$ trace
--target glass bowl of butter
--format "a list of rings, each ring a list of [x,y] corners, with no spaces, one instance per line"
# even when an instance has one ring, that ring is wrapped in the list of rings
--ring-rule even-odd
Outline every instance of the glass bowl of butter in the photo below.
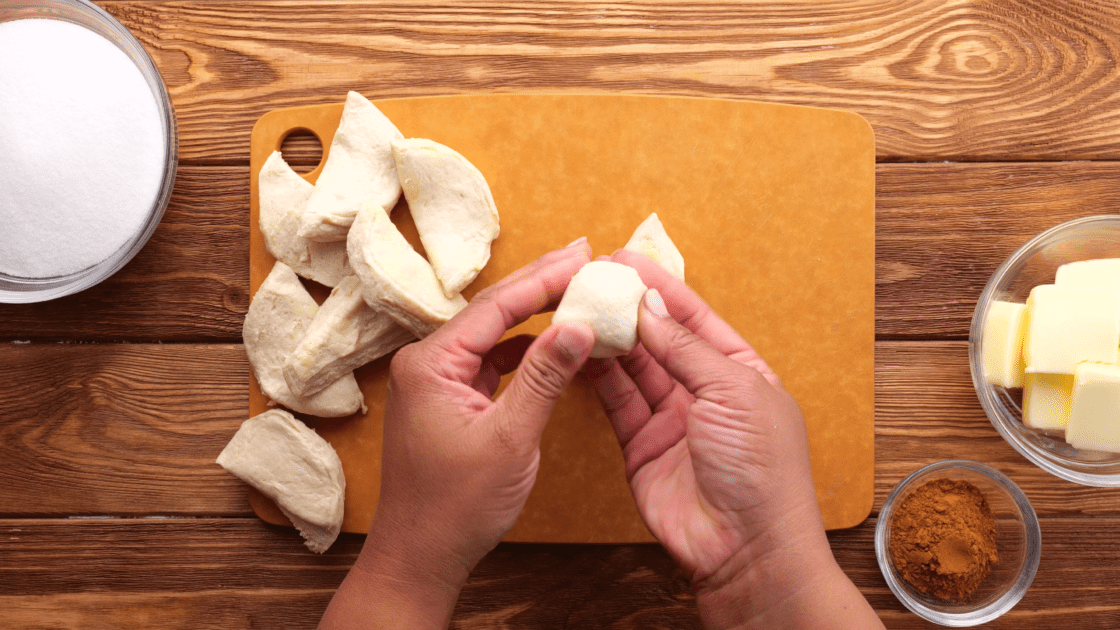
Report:
[[[1023,457],[1056,476],[1082,485],[1120,487],[1120,215],[1079,218],[1046,230],[1022,246],[997,269],[980,296],[971,325],[969,344],[971,373],[980,402],[995,428]]]

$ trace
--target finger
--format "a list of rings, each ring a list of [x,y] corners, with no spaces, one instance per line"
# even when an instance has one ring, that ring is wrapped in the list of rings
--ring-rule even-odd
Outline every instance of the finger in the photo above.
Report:
[[[657,363],[642,345],[638,343],[628,356],[618,358],[620,366],[636,385],[652,411],[656,411],[671,395],[682,387],[661,365]]]
[[[549,260],[530,263],[531,271],[508,283],[490,288],[482,292],[462,311],[419,344],[446,378],[466,383],[473,383],[481,364],[482,357],[494,347],[507,330],[546,308],[559,300],[575,272],[590,260],[589,247],[579,245],[561,251],[563,255],[554,252],[542,257]]]
[[[776,374],[754,349],[728,324],[714,312],[706,302],[689,287],[644,255],[626,250],[618,250],[612,256],[612,260],[634,268],[648,288],[657,289],[669,313],[687,329],[710,343],[722,353],[741,363],[748,365],[761,373],[773,384],[780,387],[780,380]]]
[[[680,409],[667,409],[654,413],[647,422],[623,449],[627,478],[631,479],[637,471],[650,462],[659,459],[671,448],[686,437],[686,428],[687,408]]]
[[[548,328],[527,350],[510,384],[494,406],[497,421],[495,432],[500,440],[507,444],[536,448],[555,403],[587,359],[594,343],[594,333],[584,324],[563,324]]]
[[[591,251],[590,246],[587,242],[586,237],[581,237],[561,249],[552,251],[544,255],[530,263],[513,272],[495,284],[494,286],[498,287],[503,286],[535,272],[541,267],[545,266],[558,259],[571,255],[572,251],[569,250],[585,251],[589,258]]]
[[[590,359],[584,369],[602,406],[612,425],[620,444],[624,448],[649,420],[652,414],[650,407],[633,380],[623,369],[617,359]]]
[[[712,345],[677,322],[667,314],[656,289],[651,289],[644,297],[639,311],[638,332],[641,342],[653,359],[663,366],[667,373],[682,384],[686,389],[698,398],[710,397],[715,403],[724,401],[709,396],[723,397],[730,390],[738,389],[752,377],[761,377],[760,372],[730,359]]]
[[[519,335],[502,341],[483,357],[478,376],[473,386],[479,392],[489,397],[493,396],[500,383],[500,377],[513,371],[520,362],[527,349],[536,338],[534,335]]]

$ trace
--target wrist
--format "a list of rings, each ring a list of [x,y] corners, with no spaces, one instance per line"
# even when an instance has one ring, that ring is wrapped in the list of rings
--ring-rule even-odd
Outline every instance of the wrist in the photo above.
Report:
[[[406,594],[415,599],[423,599],[426,605],[432,605],[449,600],[448,611],[452,607],[472,568],[459,557],[451,541],[436,540],[436,535],[419,528],[403,528],[394,526],[376,516],[355,568],[368,578],[377,581],[386,587]]]
[[[791,627],[791,622],[799,611],[806,612],[811,608],[821,586],[844,576],[835,561],[818,517],[816,523],[788,523],[783,526],[771,528],[750,541],[742,550],[711,575],[694,585],[699,612],[706,629],[734,629]]]
[[[388,526],[376,518],[357,560],[332,600],[320,628],[350,628],[360,619],[359,627],[410,630],[442,629],[447,627],[460,591],[469,575],[469,568],[448,552],[449,548],[415,531],[405,532]]]

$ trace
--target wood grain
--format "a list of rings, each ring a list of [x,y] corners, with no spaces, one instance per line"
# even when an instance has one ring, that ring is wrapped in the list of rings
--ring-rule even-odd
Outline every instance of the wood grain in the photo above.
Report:
[[[1036,234],[1067,220],[1098,214],[1115,214],[1120,208],[1120,169],[1114,164],[1066,163],[1034,164],[965,164],[881,165],[877,171],[876,332],[878,338],[910,339],[953,338],[966,340],[976,301],[991,275],[1006,258]]]
[[[0,601],[5,627],[34,628],[80,627],[90,629],[128,627],[195,628],[313,628],[360,549],[363,537],[344,534],[324,556],[308,553],[294,531],[274,528],[253,519],[147,519],[21,519],[0,521]],[[451,627],[458,630],[510,628],[700,628],[688,581],[659,545],[532,545],[502,544],[481,562],[462,591]],[[1120,518],[1042,518],[1043,565],[1026,597],[1007,615],[989,625],[994,628],[1072,627],[1071,613],[1079,628],[1112,628],[1120,615],[1120,604],[1101,594],[1120,583],[1120,549],[1113,543],[1120,535]],[[891,628],[933,628],[903,608],[887,588],[872,554],[875,519],[857,528],[829,533],[835,558]]]
[[[0,516],[143,515],[249,516],[245,487],[213,462],[247,414],[248,365],[241,345],[28,344],[0,346],[0,381],[7,383],[11,395],[0,398],[0,490]],[[876,345],[876,510],[897,482],[924,464],[960,456],[988,463],[1003,471],[1021,485],[1041,515],[1120,515],[1120,494],[1110,490],[1081,486],[1057,479],[1025,460],[998,435],[980,408],[971,384],[965,342],[880,342]]]
[[[876,334],[879,339],[966,339],[975,302],[991,274],[1007,256],[1039,231],[1073,218],[1116,211],[1120,206],[1120,163],[1045,163],[1037,164],[880,164],[877,169]],[[248,166],[181,166],[170,208],[150,243],[127,267],[102,285],[73,296],[35,305],[0,305],[0,341],[170,341],[235,342],[240,340],[242,322],[248,303]]]
[[[582,3],[525,0],[501,2],[242,2],[98,1],[138,36],[155,60],[172,94],[179,123],[181,166],[171,207],[149,245],[114,278],[81,294],[44,304],[0,307],[0,516],[0,545],[0,627],[31,628],[312,628],[361,547],[361,537],[345,536],[324,557],[308,553],[292,529],[268,527],[250,515],[244,487],[212,461],[246,415],[247,367],[238,339],[248,300],[248,138],[256,118],[275,107],[337,102],[352,88],[372,98],[476,92],[565,91],[711,96],[851,109],[872,122],[880,162],[877,173],[876,507],[897,481],[925,463],[961,455],[993,464],[1021,485],[1042,517],[1044,552],[1040,572],[1023,602],[990,628],[1119,627],[1120,494],[1062,482],[1031,465],[994,433],[971,390],[965,341],[976,296],[1002,259],[1037,232],[1061,221],[1120,208],[1120,164],[1058,161],[1120,159],[1120,6],[1110,2],[1034,0],[832,0]],[[657,546],[502,545],[477,567],[456,608],[453,628],[700,628],[687,582]],[[891,628],[933,628],[905,610],[886,588],[873,557],[874,517],[856,528],[829,534],[837,559]],[[285,155],[302,172],[319,160],[318,143],[292,139]],[[117,515],[128,518],[57,518],[74,515]]]
[[[250,510],[243,485],[213,462],[245,418],[248,405],[248,363],[241,345],[8,344],[0,347],[0,381],[7,384],[6,394],[0,398],[0,498],[0,513],[26,515],[246,514]]]
[[[179,122],[181,159],[186,163],[247,163],[249,128],[270,108],[336,102],[351,88],[371,98],[501,91],[621,92],[725,97],[848,109],[864,115],[876,129],[879,158],[886,160],[1024,160],[1115,159],[1120,156],[1120,71],[1112,61],[1120,44],[1120,9],[1110,3],[1031,1],[917,0],[903,3],[884,0],[793,0],[783,3],[731,0],[682,5],[657,2],[586,4],[541,1],[442,3],[237,2],[239,3],[132,1],[99,2],[135,34],[154,57],[171,92]]]

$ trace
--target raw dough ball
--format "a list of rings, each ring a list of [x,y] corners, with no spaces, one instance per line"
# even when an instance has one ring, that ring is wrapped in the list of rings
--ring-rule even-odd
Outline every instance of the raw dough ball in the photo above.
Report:
[[[332,288],[351,273],[347,264],[346,242],[318,243],[298,236],[299,226],[314,187],[294,171],[283,159],[279,151],[274,151],[262,167],[259,176],[259,226],[264,238],[266,249],[300,275]]]
[[[626,245],[624,249],[642,254],[651,259],[679,280],[684,281],[684,260],[681,254],[667,234],[656,213],[653,213],[639,225]]]
[[[321,242],[345,241],[349,229],[362,205],[367,202],[375,204],[387,213],[391,211],[397,202],[401,191],[390,144],[393,139],[402,139],[403,135],[381,111],[361,94],[351,91],[347,96],[339,126],[332,141],[327,158],[301,220],[298,236]]]
[[[553,324],[578,322],[588,325],[595,334],[595,344],[590,354],[591,358],[604,358],[628,354],[637,345],[637,319],[640,302],[647,288],[633,268],[617,263],[602,261],[593,261],[583,266],[572,279],[552,319]]]
[[[338,417],[351,415],[361,408],[365,411],[364,399],[352,372],[346,374],[320,391],[308,397],[297,397],[285,381],[283,368],[288,358],[300,343],[319,308],[290,267],[277,260],[269,275],[252,298],[243,326],[244,346],[252,369],[263,393],[271,400],[295,411],[321,417]]]
[[[328,442],[285,410],[273,409],[246,420],[217,459],[217,463],[273,500],[306,539],[306,544],[313,552],[322,553],[331,546],[340,532],[344,511],[345,480],[340,459]]]
[[[284,378],[292,392],[301,398],[314,394],[351,372],[414,340],[415,336],[387,314],[375,311],[366,304],[361,295],[359,278],[355,275],[351,275],[342,280],[320,307],[299,344],[288,358],[283,369]]]
[[[431,266],[403,237],[384,210],[368,203],[358,214],[348,236],[348,251],[351,267],[360,280],[362,297],[373,310],[386,313],[419,338],[424,338],[468,305],[460,293],[447,298]]]
[[[421,241],[446,297],[452,299],[476,277],[489,260],[492,241],[496,239],[500,232],[498,213],[489,187],[482,173],[464,157],[450,148],[426,139],[395,140],[391,143],[398,175]]]

